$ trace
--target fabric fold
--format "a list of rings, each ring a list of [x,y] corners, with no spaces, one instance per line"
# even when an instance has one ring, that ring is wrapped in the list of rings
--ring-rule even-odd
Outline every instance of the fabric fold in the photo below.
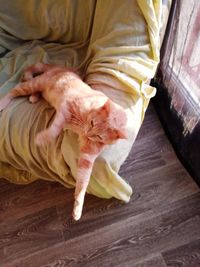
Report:
[[[125,109],[128,119],[127,127],[128,131],[128,140],[122,140],[111,146],[107,147],[96,161],[94,167],[87,192],[102,198],[109,198],[113,197],[128,202],[132,193],[132,189],[129,183],[129,177],[123,178],[117,173],[129,153],[142,123],[149,101],[155,94],[156,89],[149,86],[148,81],[154,76],[159,60],[160,41],[159,43],[160,20],[162,12],[161,0],[150,1],[142,0],[107,0],[69,1],[61,0],[57,1],[49,0],[39,2],[35,0],[28,1],[24,0],[6,1],[0,0],[0,53],[8,51],[4,57],[0,59],[0,98],[19,81],[25,67],[39,61],[69,66],[76,69],[83,74],[87,83],[95,90],[100,90]],[[27,97],[21,97],[14,100],[4,111],[0,112],[0,176],[5,178],[14,183],[28,183],[38,179],[56,181],[70,188],[75,186],[79,151],[77,136],[66,129],[54,143],[44,148],[36,147],[34,141],[36,134],[50,124],[55,114],[54,110],[43,100],[35,104],[30,104]]]

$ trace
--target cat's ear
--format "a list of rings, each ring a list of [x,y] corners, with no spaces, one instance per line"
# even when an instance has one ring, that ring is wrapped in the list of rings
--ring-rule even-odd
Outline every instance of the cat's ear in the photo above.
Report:
[[[111,104],[112,104],[110,100],[108,99],[102,107],[102,110],[107,112],[107,114],[110,112],[111,108]]]
[[[119,129],[121,130],[117,130],[117,135],[119,139],[128,139],[128,134],[126,130],[124,129]]]
[[[116,108],[115,104],[109,99],[108,99],[104,105],[103,104],[102,110],[106,111],[107,115],[108,114],[110,113],[110,117],[113,117],[114,119],[114,128],[116,129],[117,135],[119,139],[128,139],[128,134],[126,129],[125,128],[127,121],[127,116],[124,110],[122,109]]]

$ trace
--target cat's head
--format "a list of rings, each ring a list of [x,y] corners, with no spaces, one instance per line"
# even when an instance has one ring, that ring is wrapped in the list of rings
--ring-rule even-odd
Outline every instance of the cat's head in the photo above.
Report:
[[[108,100],[103,106],[97,109],[92,110],[88,115],[87,117],[87,121],[85,131],[85,133],[87,137],[90,141],[101,143],[106,145],[107,144],[111,144],[115,143],[118,139],[126,139],[128,138],[127,129],[126,131],[127,117],[125,111],[120,107],[110,100]]]

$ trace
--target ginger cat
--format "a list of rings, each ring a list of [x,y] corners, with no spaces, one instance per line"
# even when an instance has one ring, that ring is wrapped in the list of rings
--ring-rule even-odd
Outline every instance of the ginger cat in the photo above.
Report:
[[[62,66],[38,63],[27,68],[24,73],[22,81],[0,100],[0,111],[4,109],[14,97],[30,95],[28,100],[33,103],[37,102],[41,95],[56,111],[56,115],[50,127],[37,134],[35,141],[37,145],[46,145],[54,140],[59,135],[63,128],[67,128],[77,134],[79,138],[80,152],[78,163],[75,193],[75,199],[73,211],[73,217],[76,221],[80,219],[82,212],[86,190],[89,182],[93,166],[95,160],[105,147],[107,145],[115,143],[119,139],[127,139],[126,124],[127,120],[125,111],[118,105],[109,99],[106,95],[99,91],[94,90],[88,85],[72,70]]]

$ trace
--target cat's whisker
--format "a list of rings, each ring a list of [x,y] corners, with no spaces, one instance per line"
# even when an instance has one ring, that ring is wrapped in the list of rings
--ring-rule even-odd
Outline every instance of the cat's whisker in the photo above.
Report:
[[[73,112],[69,111],[69,115],[70,114],[72,119],[70,120],[76,120],[76,121],[81,123],[82,126],[83,122],[81,118],[81,116],[77,116],[75,112]]]
[[[71,122],[82,127],[84,125],[82,121],[75,119],[77,118],[73,118],[72,117]]]

